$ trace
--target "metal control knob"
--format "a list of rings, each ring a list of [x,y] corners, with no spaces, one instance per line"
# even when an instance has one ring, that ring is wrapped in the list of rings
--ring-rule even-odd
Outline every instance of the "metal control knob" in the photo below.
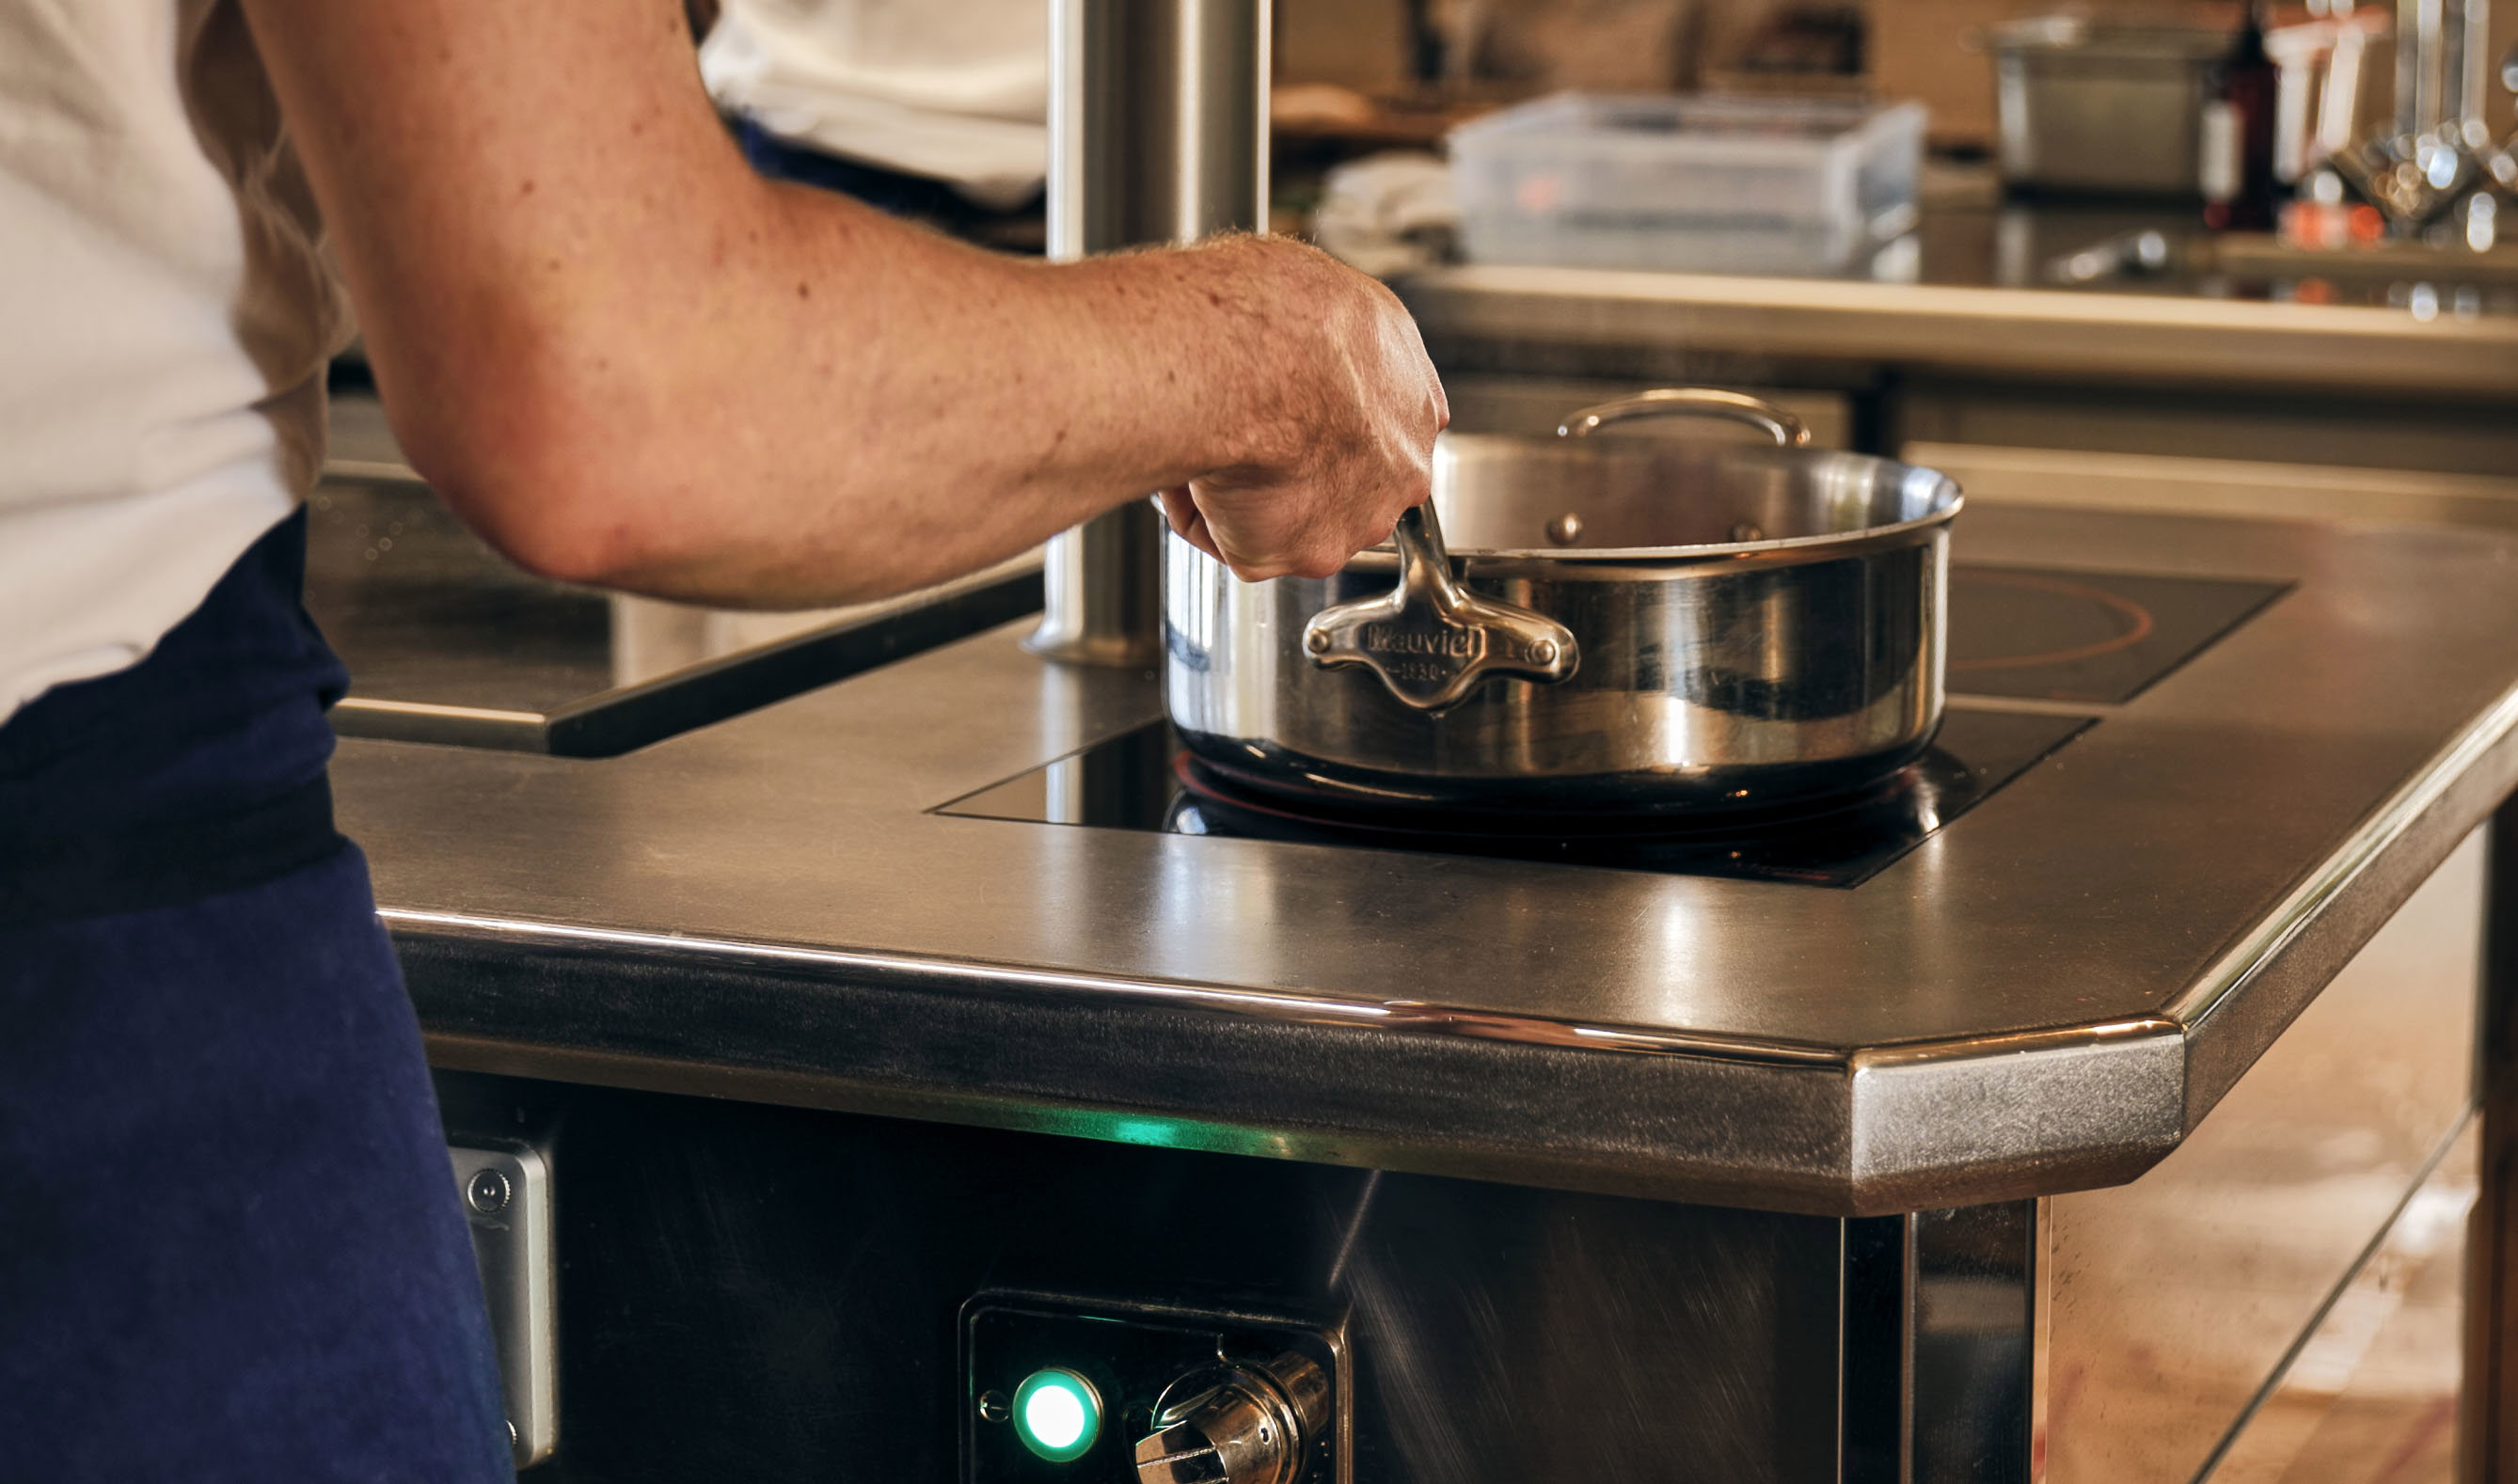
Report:
[[[1327,1424],[1328,1380],[1320,1367],[1303,1355],[1290,1353],[1261,1364],[1224,1364],[1190,1374],[1166,1389],[1156,1406],[1151,1433],[1137,1443],[1134,1457],[1140,1484],[1297,1484],[1305,1472],[1306,1457]]]

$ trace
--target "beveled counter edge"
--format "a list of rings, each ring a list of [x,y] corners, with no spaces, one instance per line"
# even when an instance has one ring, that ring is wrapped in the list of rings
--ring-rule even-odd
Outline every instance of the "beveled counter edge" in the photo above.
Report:
[[[2262,924],[2216,958],[2211,971],[2161,1016],[1855,1048],[1825,1047],[1474,1012],[1421,1001],[1367,1001],[1289,991],[389,907],[379,913],[407,957],[436,1066],[1079,1136],[1821,1215],[1875,1214],[2063,1193],[2130,1181],[2172,1151],[2361,946],[2518,783],[2518,691],[2513,689],[2386,799]],[[1199,1039],[1198,1068],[1240,1083],[1201,1085],[1198,1098],[1136,1089],[1117,1064],[1030,1067],[1028,1079],[950,1062],[919,1071],[867,1055],[824,1061],[831,1039],[781,1033],[798,985],[853,997],[842,1017],[856,1031],[870,1004],[891,1007],[906,1037],[922,1036],[940,1006],[972,1018],[970,1035],[1017,1034],[1004,1018],[1126,1018],[1136,1045],[1160,1023],[1170,1045]],[[662,1023],[607,1025],[586,1007],[586,982],[661,974],[739,983],[780,1007],[717,1039],[690,1033],[697,997],[614,995],[613,1012]],[[1335,1109],[1286,1071],[1291,1040],[1312,1060],[1369,1066]],[[552,979],[577,1013],[555,1023],[531,986]],[[1255,1035],[1276,1051],[1245,1060],[1233,1047]],[[1096,1043],[1101,1037],[1052,1034],[1031,1045]],[[1615,1095],[1557,1098],[1576,1084]],[[460,983],[460,1008],[441,998],[451,979]],[[1491,1101],[1496,1121],[1471,1127]]]
[[[1392,283],[1428,340],[1581,345],[1664,345],[1780,358],[2052,374],[2069,379],[2131,379],[2208,383],[2235,377],[2259,384],[2364,389],[2374,383],[2481,401],[2518,394],[2518,318],[2417,321],[2408,312],[2381,308],[2100,293],[2045,288],[1945,285],[1504,265],[1474,265],[1425,270]]]
[[[1107,976],[1036,966],[880,953],[380,906],[377,917],[399,937],[433,932],[495,941],[558,943],[695,955],[727,965],[805,967],[839,978],[913,978],[962,989],[1001,993],[1081,994],[1237,1014],[1299,1025],[1359,1025],[1477,1039],[1792,1066],[1843,1068],[1846,1058],[1833,1050],[1741,1037],[1703,1036],[1656,1028],[1504,1016],[1413,1000],[1373,1001],[1178,980]]]
[[[2508,828],[2513,791],[2518,791],[2518,688],[2504,695],[2378,806],[2323,864],[2303,876],[2275,913],[2222,953],[2203,977],[2167,1009],[2187,1027],[2186,1124],[2193,1128],[2346,964],[2473,832],[2499,817]]]

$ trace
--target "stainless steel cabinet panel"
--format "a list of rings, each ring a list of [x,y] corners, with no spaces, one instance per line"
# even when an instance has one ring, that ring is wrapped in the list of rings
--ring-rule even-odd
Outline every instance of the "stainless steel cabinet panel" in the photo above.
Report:
[[[2046,1472],[2053,1484],[2180,1484],[2194,1477],[2415,1186],[2473,1107],[2476,1008],[2482,958],[2484,838],[2471,837],[2302,1014],[2175,1154],[2129,1186],[2055,1197],[2049,1201]]]

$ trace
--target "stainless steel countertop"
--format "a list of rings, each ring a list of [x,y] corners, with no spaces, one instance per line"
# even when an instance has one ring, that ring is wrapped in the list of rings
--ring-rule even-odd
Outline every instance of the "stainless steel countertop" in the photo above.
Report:
[[[2419,530],[1986,508],[1961,519],[1958,554],[1975,561],[2283,580],[2296,589],[1856,891],[942,816],[925,810],[1157,716],[1151,677],[1046,667],[1001,630],[614,760],[586,761],[349,739],[335,770],[344,828],[365,844],[440,1064],[1330,1161],[1832,1213],[1946,1205],[2127,1180],[2172,1148],[2393,908],[2518,782],[2518,540]]]
[[[1692,353],[1888,365],[1950,371],[2029,373],[2081,381],[2108,379],[2444,394],[2489,400],[2518,393],[2518,315],[2440,316],[2424,322],[2406,309],[2047,288],[1762,278],[1566,268],[1469,266],[1422,272],[1394,284],[1438,356],[1457,342],[1584,347],[1680,347]]]

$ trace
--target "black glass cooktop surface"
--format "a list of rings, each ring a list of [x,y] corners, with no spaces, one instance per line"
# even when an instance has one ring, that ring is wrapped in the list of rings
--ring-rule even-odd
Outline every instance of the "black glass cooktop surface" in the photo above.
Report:
[[[1954,564],[1950,573],[1948,688],[1953,693],[2050,700],[2121,705],[2231,632],[2286,590],[2285,585],[2251,581]]]
[[[934,812],[971,817],[1513,858],[1634,870],[1796,882],[1842,888],[1855,887],[2094,723],[2088,717],[1953,710],[1927,756],[1876,789],[1816,804],[1756,811],[1729,811],[1705,822],[1684,817],[1607,824],[1586,820],[1578,834],[1533,819],[1496,815],[1448,814],[1440,827],[1370,814],[1302,812],[1211,776],[1187,755],[1167,722],[1152,722],[944,806]]]
[[[939,813],[1021,821],[1492,856],[1850,888],[1859,885],[2094,724],[2096,716],[1970,708],[1965,696],[2029,699],[2103,707],[2125,703],[2239,626],[2285,590],[2282,584],[1962,564],[1951,570],[1949,688],[1956,698],[1932,751],[1897,776],[1860,795],[1758,811],[1567,827],[1514,815],[1446,814],[1439,825],[1386,815],[1290,807],[1212,775],[1188,757],[1167,723],[1153,722],[938,807]]]

